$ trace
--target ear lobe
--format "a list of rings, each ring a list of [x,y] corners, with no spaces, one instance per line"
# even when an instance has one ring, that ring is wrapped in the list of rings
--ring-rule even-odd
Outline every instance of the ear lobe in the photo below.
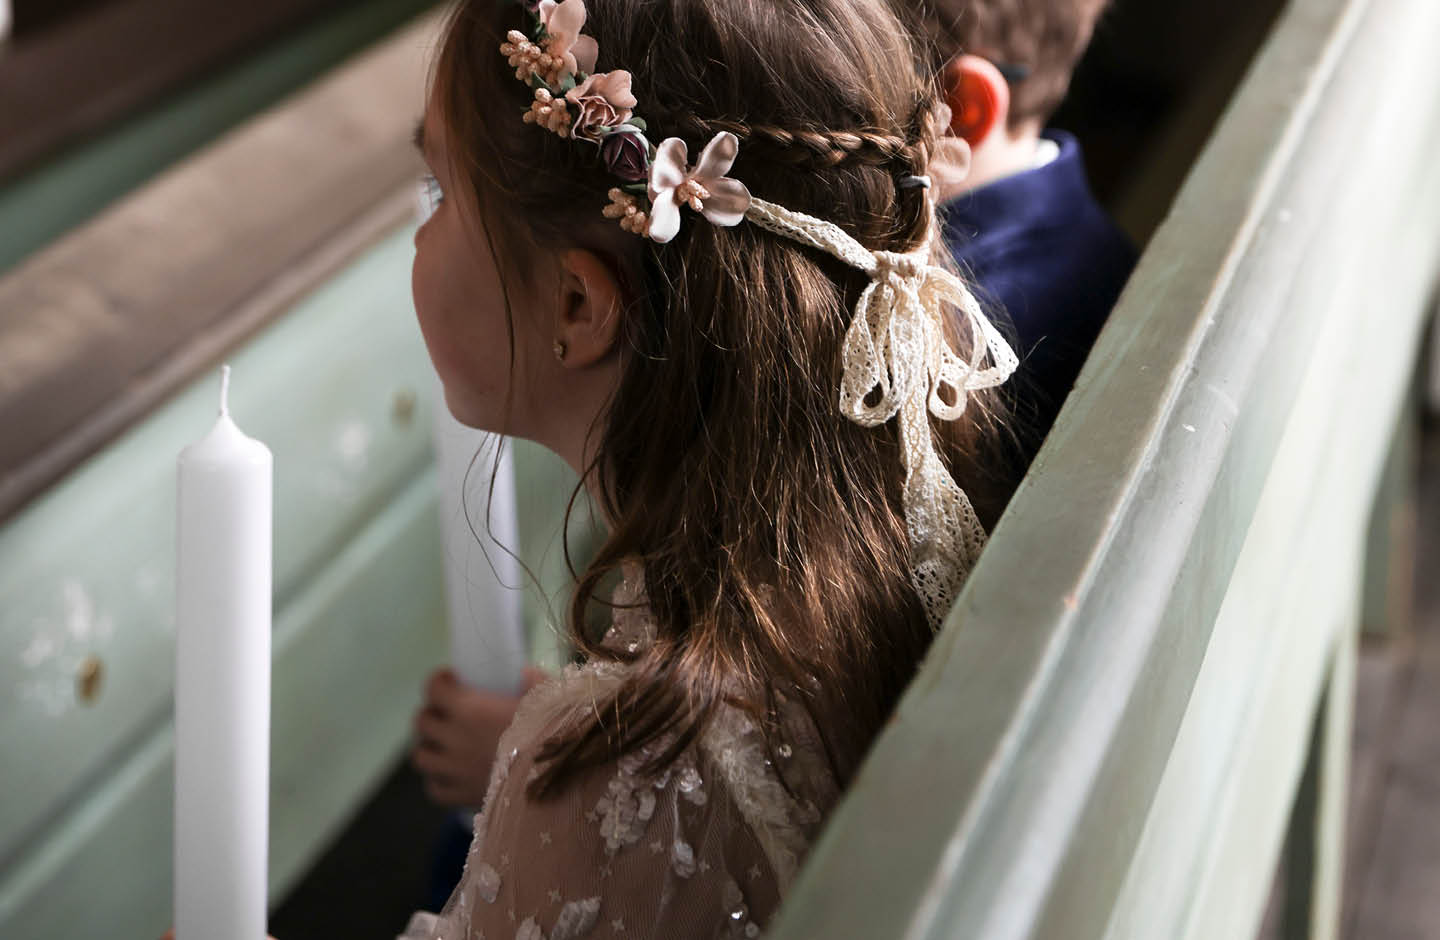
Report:
[[[618,277],[608,262],[592,252],[573,248],[560,256],[561,302],[557,317],[555,341],[565,349],[562,363],[565,367],[576,368],[591,365],[607,357],[614,347],[619,330],[623,298]]]
[[[979,147],[996,129],[1003,129],[1008,118],[1009,100],[1009,85],[993,63],[978,56],[965,54],[951,61],[944,69],[942,79],[946,101],[952,112],[950,130],[953,135],[963,139],[973,148]]]

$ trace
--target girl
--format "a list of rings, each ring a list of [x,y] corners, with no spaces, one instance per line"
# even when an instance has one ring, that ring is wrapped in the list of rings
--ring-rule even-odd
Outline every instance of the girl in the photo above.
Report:
[[[903,28],[883,0],[598,0],[527,5],[474,0],[460,4],[444,31],[421,134],[436,211],[417,233],[412,285],[421,327],[453,415],[470,426],[535,439],[572,463],[608,522],[610,535],[580,579],[568,620],[584,663],[527,695],[502,740],[461,883],[440,915],[416,915],[407,938],[755,937],[774,912],[816,832],[905,686],[983,541],[983,530],[957,480],[976,488],[995,411],[989,390],[1014,370],[1014,357],[956,279],[928,263],[936,224],[925,171],[946,116]],[[610,577],[622,578],[604,634],[584,628],[584,606]]]

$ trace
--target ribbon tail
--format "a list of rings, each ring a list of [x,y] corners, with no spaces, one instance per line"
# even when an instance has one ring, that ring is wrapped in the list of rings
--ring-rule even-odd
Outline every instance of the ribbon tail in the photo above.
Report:
[[[909,397],[901,409],[899,430],[905,471],[902,504],[911,555],[911,577],[932,628],[939,629],[984,546],[987,536],[966,494],[954,481],[935,451],[923,394]]]
[[[872,281],[858,299],[842,345],[843,368],[839,402],[842,413],[863,426],[871,427],[886,423],[899,408],[896,392],[901,387],[895,374],[895,346],[892,321],[882,288]],[[877,401],[867,404],[867,399],[877,387],[880,393]]]

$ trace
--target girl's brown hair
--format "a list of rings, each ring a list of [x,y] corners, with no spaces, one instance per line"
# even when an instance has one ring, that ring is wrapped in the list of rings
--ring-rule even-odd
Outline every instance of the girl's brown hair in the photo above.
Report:
[[[678,237],[663,247],[629,236],[616,258],[616,225],[600,215],[611,185],[594,147],[520,122],[531,95],[497,50],[507,32],[526,24],[518,5],[472,0],[458,7],[445,29],[432,91],[456,177],[472,184],[458,197],[482,219],[500,271],[533,283],[545,255],[577,244],[607,255],[633,296],[619,329],[620,380],[593,437],[593,462],[584,473],[610,526],[609,537],[580,578],[568,616],[573,643],[590,659],[627,659],[635,666],[613,699],[545,742],[533,795],[550,793],[579,772],[667,736],[661,766],[691,742],[720,703],[740,706],[769,728],[779,694],[805,705],[819,727],[838,780],[846,781],[918,664],[933,635],[909,578],[910,562],[900,504],[902,468],[895,423],[869,430],[844,419],[837,406],[842,338],[866,275],[748,223],[719,229],[687,211]],[[940,124],[934,84],[919,68],[909,37],[883,0],[591,0],[585,32],[599,42],[598,70],[627,69],[653,140],[678,135],[694,156],[721,129],[742,138],[732,172],[755,196],[834,221],[869,249],[909,251],[925,241],[934,222],[925,190],[896,185],[906,175],[925,173]],[[629,654],[602,646],[584,630],[583,611],[606,577],[627,562],[639,562],[658,634],[654,644]],[[961,421],[935,430],[967,490],[977,483],[980,425]],[[954,344],[964,352],[972,339],[955,329]],[[971,414],[994,414],[981,399]]]

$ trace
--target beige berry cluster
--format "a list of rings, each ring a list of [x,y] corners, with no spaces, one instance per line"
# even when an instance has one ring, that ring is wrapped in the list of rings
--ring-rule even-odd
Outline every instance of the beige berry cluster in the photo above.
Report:
[[[535,89],[535,99],[523,116],[524,123],[532,123],[552,131],[562,138],[569,138],[572,122],[564,98],[556,98],[544,87]]]
[[[648,215],[639,209],[639,201],[636,196],[628,194],[617,188],[611,188],[608,193],[611,203],[603,208],[602,212],[606,218],[617,219],[622,230],[638,235],[646,235],[648,231]]]
[[[688,204],[694,211],[699,212],[703,210],[703,201],[711,197],[710,192],[695,179],[687,179],[675,188],[675,198],[678,204]]]
[[[550,85],[555,86],[560,84],[564,67],[563,57],[552,55],[525,37],[523,33],[517,30],[510,30],[507,35],[507,41],[501,45],[501,52],[508,57],[508,64],[516,69],[516,78],[528,82],[532,76],[537,76]]]

